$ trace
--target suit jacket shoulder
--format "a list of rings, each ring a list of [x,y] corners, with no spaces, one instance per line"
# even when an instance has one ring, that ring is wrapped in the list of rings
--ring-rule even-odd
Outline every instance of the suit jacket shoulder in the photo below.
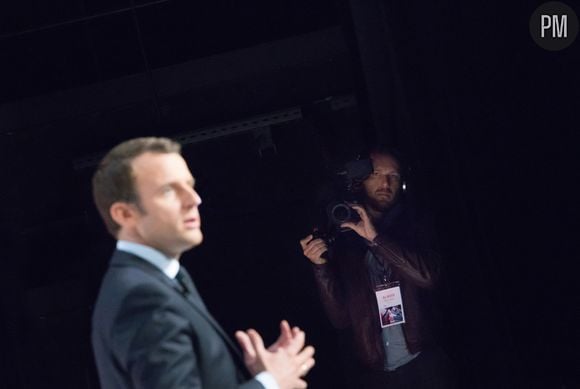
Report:
[[[232,351],[232,346],[219,326],[201,304],[183,296],[174,282],[152,265],[138,257],[121,251],[116,251],[111,260],[110,266],[104,278],[94,312],[92,340],[102,388],[239,388],[262,388],[255,379],[241,385],[246,378],[243,364]]]

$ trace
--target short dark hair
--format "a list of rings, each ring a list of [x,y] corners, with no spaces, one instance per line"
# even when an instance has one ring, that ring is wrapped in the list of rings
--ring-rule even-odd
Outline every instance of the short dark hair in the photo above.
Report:
[[[370,160],[371,154],[375,154],[386,155],[391,157],[395,159],[398,164],[399,168],[399,174],[401,175],[401,179],[404,181],[408,179],[411,171],[411,167],[408,163],[406,157],[403,152],[398,149],[391,146],[381,144],[372,147],[367,150],[365,154]]]
[[[389,156],[395,159],[399,165],[400,170],[402,169],[404,164],[404,160],[401,152],[397,149],[390,146],[384,145],[377,145],[370,148],[366,151],[366,156],[370,159],[372,154],[376,154],[385,155]]]
[[[139,198],[135,186],[135,179],[131,164],[135,158],[147,152],[158,153],[176,153],[181,154],[181,145],[171,139],[155,137],[143,137],[129,140],[121,143],[110,150],[100,162],[92,178],[92,189],[94,202],[109,232],[116,238],[120,227],[112,218],[110,214],[110,207],[116,202],[120,201],[139,205]]]

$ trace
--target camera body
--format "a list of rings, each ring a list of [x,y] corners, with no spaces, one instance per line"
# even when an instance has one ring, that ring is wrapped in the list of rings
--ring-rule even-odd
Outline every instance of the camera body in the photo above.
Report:
[[[340,226],[346,222],[356,222],[360,221],[360,215],[349,205],[358,202],[358,192],[363,181],[372,173],[373,169],[372,161],[369,159],[356,159],[345,164],[342,169],[335,173],[333,177],[333,182],[331,193],[324,202],[324,222],[319,224],[319,227],[314,229],[313,234],[314,239],[323,239],[329,247],[329,252],[332,252],[332,245],[335,241],[339,233],[346,230]]]
[[[329,245],[333,244],[336,238],[335,234],[330,234],[326,232],[315,229],[312,233],[313,238],[311,239],[321,239],[328,245]]]

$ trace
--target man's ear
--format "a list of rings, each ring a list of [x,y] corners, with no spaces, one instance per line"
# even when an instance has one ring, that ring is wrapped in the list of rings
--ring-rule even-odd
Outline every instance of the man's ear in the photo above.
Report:
[[[111,205],[109,210],[111,217],[116,223],[122,227],[128,227],[134,223],[137,211],[135,205],[125,202],[116,202]]]

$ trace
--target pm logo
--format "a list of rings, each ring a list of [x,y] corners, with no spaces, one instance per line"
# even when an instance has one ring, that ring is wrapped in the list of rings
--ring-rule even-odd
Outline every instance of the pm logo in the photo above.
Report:
[[[530,21],[529,27],[531,36],[538,45],[546,50],[555,51],[561,50],[571,45],[574,41],[578,33],[578,19],[573,9],[561,2],[547,2],[538,7],[532,15]]]
[[[567,25],[568,15],[549,15],[541,14],[541,38],[545,38],[547,32],[552,34],[552,38],[567,38],[568,34]]]

